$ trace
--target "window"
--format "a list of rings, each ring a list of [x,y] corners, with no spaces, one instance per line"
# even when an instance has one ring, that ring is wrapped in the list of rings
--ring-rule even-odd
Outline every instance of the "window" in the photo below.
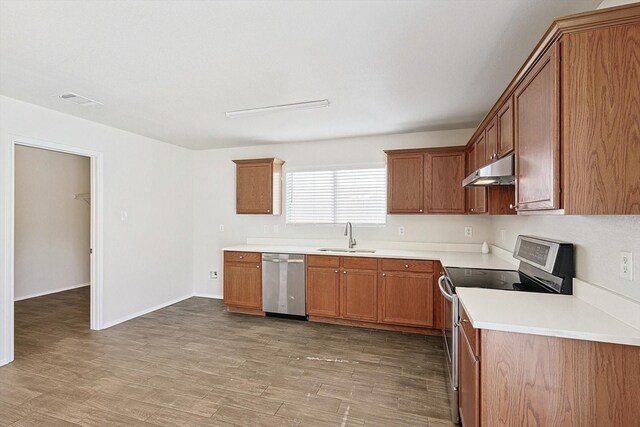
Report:
[[[386,168],[373,168],[368,169],[333,170],[288,172],[286,176],[286,222],[293,224],[333,224],[351,222],[361,224],[386,224]]]

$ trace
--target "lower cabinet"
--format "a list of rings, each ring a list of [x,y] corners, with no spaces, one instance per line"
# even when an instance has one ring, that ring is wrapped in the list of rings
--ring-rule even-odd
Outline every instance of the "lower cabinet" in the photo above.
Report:
[[[235,307],[260,310],[262,309],[262,280],[261,262],[257,261],[255,254],[245,257],[237,253],[233,253],[229,256],[225,252],[224,275],[224,304],[230,307]],[[261,258],[259,253],[257,259]]]
[[[381,273],[381,321],[386,323],[425,327],[434,327],[434,278],[432,273],[389,272]]]
[[[343,269],[342,276],[342,317],[347,319],[376,322],[378,317],[377,292],[377,271],[363,270]]]
[[[437,262],[421,260],[401,259],[383,259],[368,257],[346,257],[327,255],[308,255],[306,275],[306,312],[312,320],[431,334],[439,334],[442,324],[441,299],[436,282],[441,268],[436,269]],[[262,315],[262,284],[261,253],[224,251],[224,303],[230,311]]]
[[[459,407],[461,423],[464,427],[472,427],[479,426],[480,421],[479,416],[479,379],[480,364],[465,333],[464,328],[460,327],[459,330]]]
[[[307,274],[306,282],[307,290],[307,314],[315,316],[336,317],[340,317],[340,288],[341,276],[339,267],[307,267]]]

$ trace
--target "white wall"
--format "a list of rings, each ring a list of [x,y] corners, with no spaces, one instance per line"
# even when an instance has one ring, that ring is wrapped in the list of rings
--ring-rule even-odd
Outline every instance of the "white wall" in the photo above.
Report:
[[[192,222],[193,218],[192,179],[191,171],[193,152],[182,148],[5,97],[0,95],[0,243],[0,276],[3,280],[2,293],[6,290],[8,258],[5,248],[9,225],[7,221],[9,193],[10,150],[12,134],[95,151],[103,153],[104,189],[103,217],[104,221],[104,323],[112,323],[144,310],[191,294],[193,289],[192,270],[193,237]],[[0,297],[3,317],[8,306],[7,295],[3,293]],[[120,220],[120,210],[127,210],[129,219],[125,222]]]
[[[280,144],[276,145],[202,151],[196,152],[194,163],[194,277],[196,293],[206,295],[222,295],[222,282],[208,279],[208,272],[212,270],[221,271],[222,259],[221,248],[230,245],[246,243],[247,237],[343,239],[343,226],[324,226],[286,225],[284,214],[279,216],[257,215],[235,215],[235,165],[233,159],[269,157],[278,157],[285,161],[284,172],[288,169],[332,165],[376,164],[385,165],[384,149],[392,149],[437,146],[464,145],[474,130],[465,129],[454,131],[426,132],[312,142]],[[492,239],[490,217],[444,215],[438,216],[410,215],[388,215],[386,227],[356,227],[354,233],[359,245],[364,246],[367,241],[384,241],[478,243]],[[464,238],[464,228],[467,224],[474,227],[474,237]],[[398,236],[397,226],[405,226],[406,233],[404,237]],[[270,227],[270,233],[264,233],[264,224]],[[278,225],[279,233],[273,233],[273,225]],[[219,232],[219,225],[224,225],[224,232]]]
[[[603,287],[632,299],[640,303],[640,216],[564,216],[544,215],[526,216],[522,215],[515,217],[492,217],[493,239],[496,245],[512,252],[518,234],[528,234],[567,241],[576,244],[576,277],[584,281]],[[620,251],[631,251],[635,257],[634,281],[619,279]],[[501,230],[505,230],[507,239],[503,240]]]
[[[597,9],[609,8],[610,7],[619,6],[627,4],[629,4],[637,2],[637,0],[604,0],[598,7]]]
[[[14,296],[16,300],[55,292],[90,283],[90,207],[83,201],[74,199],[74,194],[90,192],[90,158],[29,147],[17,146],[15,154],[15,280]]]

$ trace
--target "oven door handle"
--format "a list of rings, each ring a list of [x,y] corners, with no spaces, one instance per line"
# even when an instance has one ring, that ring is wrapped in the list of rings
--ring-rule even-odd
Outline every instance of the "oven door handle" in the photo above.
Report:
[[[445,275],[444,274],[438,278],[438,286],[441,293],[447,301],[453,302],[453,297],[450,293],[449,295],[444,288],[443,281],[447,280]]]

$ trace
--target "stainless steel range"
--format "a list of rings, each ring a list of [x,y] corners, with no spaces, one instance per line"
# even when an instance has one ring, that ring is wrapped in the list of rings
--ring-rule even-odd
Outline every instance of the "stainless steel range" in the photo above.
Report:
[[[445,320],[443,328],[443,333],[450,375],[452,403],[452,421],[459,422],[458,407],[459,363],[458,359],[459,339],[459,307],[456,287],[469,287],[495,289],[509,291],[532,292],[558,294],[572,294],[572,280],[574,276],[574,249],[573,244],[528,236],[519,236],[512,256],[521,261],[518,270],[500,270],[444,267],[444,273],[439,279],[438,284],[443,297],[443,311]]]

